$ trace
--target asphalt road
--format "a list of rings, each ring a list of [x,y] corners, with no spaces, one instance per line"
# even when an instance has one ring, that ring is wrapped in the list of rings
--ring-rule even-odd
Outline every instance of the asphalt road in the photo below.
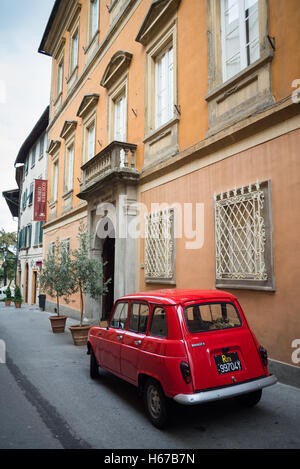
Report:
[[[64,334],[53,335],[47,314],[37,308],[23,306],[19,311],[13,306],[8,308],[0,301],[0,338],[6,343],[6,363],[0,365],[0,449],[12,448],[19,449],[65,448],[72,449],[90,448],[113,449],[199,449],[203,448],[228,449],[242,448],[247,449],[294,449],[300,447],[300,389],[279,383],[264,390],[260,403],[253,409],[240,408],[235,401],[230,400],[194,407],[174,405],[172,424],[164,431],[157,430],[149,423],[143,409],[143,403],[134,387],[102,370],[98,380],[94,381],[89,378],[89,358],[84,347],[74,347],[68,328]],[[77,323],[69,318],[66,325]]]

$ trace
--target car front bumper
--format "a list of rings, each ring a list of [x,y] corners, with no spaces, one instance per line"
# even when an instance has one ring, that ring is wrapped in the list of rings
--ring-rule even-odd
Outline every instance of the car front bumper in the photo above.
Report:
[[[232,385],[207,391],[201,391],[196,393],[190,394],[178,394],[173,397],[175,401],[181,404],[188,405],[192,405],[204,403],[223,399],[230,398],[240,395],[249,393],[257,391],[274,384],[277,382],[277,378],[273,375],[271,375],[266,377],[260,378],[239,384]]]

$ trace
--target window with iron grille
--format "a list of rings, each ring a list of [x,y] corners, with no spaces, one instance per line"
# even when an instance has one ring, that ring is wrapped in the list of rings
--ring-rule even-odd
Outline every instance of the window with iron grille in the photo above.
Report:
[[[147,282],[168,283],[175,283],[175,263],[174,218],[174,209],[165,209],[152,213],[146,216],[145,235],[145,278]]]
[[[216,287],[260,289],[275,290],[274,282],[272,252],[271,186],[269,181],[261,183],[257,183],[237,189],[230,190],[215,196],[215,255]]]

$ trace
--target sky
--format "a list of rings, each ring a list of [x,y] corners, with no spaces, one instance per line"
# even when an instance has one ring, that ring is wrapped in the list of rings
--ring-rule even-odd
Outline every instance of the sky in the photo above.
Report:
[[[18,0],[14,2],[10,0],[0,0],[0,164],[0,229],[3,228],[7,231],[17,231],[17,218],[13,219],[6,202],[2,195],[3,191],[16,189],[15,172],[14,163],[20,148],[49,103],[50,99],[51,57],[45,56],[37,52],[49,17],[55,0]]]

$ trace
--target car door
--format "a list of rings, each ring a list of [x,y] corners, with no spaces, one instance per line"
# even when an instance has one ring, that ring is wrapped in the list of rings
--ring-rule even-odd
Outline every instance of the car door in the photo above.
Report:
[[[132,301],[131,303],[129,316],[128,329],[123,338],[123,343],[121,351],[121,372],[123,376],[134,383],[138,382],[137,381],[138,369],[143,347],[143,343],[146,335],[150,311],[150,307],[146,302]]]
[[[121,371],[120,359],[121,353],[121,346],[122,344],[126,326],[128,314],[128,302],[124,301],[116,303],[110,322],[109,327],[101,332],[99,347],[100,362],[103,367],[119,375]]]

